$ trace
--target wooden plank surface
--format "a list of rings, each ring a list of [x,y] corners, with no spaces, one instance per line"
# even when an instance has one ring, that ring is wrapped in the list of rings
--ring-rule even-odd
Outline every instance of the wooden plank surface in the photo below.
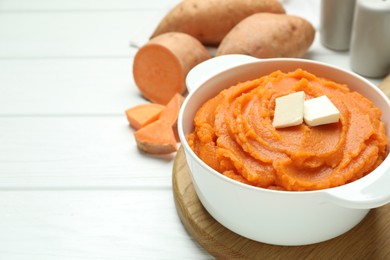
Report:
[[[132,35],[167,4],[161,1],[83,0],[71,1],[45,0],[0,0],[0,208],[0,259],[14,260],[71,259],[204,259],[212,258],[187,235],[174,209],[171,187],[172,157],[147,157],[138,150],[124,114],[124,109],[146,101],[139,94],[131,76],[132,58],[137,50],[129,46]]]
[[[177,215],[172,194],[172,176],[173,156],[163,157],[146,156],[138,151],[132,134],[133,130],[128,127],[123,111],[130,106],[145,102],[136,88],[131,73],[133,58],[137,50],[129,44],[139,38],[147,39],[143,30],[178,0],[68,0],[0,0],[0,243],[0,259],[14,260],[113,259],[213,259],[211,255],[202,248],[186,231]],[[348,68],[348,54],[332,52],[323,48],[317,39],[307,57]],[[304,12],[310,6],[318,0],[314,1],[296,12]],[[314,9],[309,17],[318,18]]]
[[[175,211],[171,192],[165,189],[145,190],[122,190],[118,191],[92,190],[46,191],[0,191],[0,207],[2,212],[0,216],[0,258],[9,260],[22,259],[34,260],[51,259],[67,260],[116,259],[211,259],[202,249],[198,247],[186,233]]]
[[[127,58],[96,58],[88,59],[84,58],[54,59],[0,59],[0,115],[83,115],[87,114],[94,115],[124,115],[124,110],[134,105],[145,102],[134,83],[131,73],[132,69],[132,59]]]
[[[0,3],[0,12],[9,12],[14,11],[18,12],[35,11],[48,11],[48,12],[61,10],[64,11],[74,11],[76,10],[86,12],[118,10],[160,10],[171,6],[181,0],[145,0],[141,1],[137,0],[69,0],[65,1],[61,0],[36,0],[32,1],[28,0],[2,0]]]
[[[172,161],[174,154],[163,157],[145,155],[137,149],[133,134],[134,130],[130,128],[124,116],[45,116],[39,117],[22,116],[18,117],[0,117],[0,190],[21,189],[89,189],[126,189],[147,187],[162,188],[168,190],[171,186],[171,173]]]
[[[130,48],[130,35],[141,26],[147,25],[147,19],[154,15],[154,11],[147,11],[137,10],[135,11],[127,11],[65,12],[6,12],[0,13],[0,33],[1,37],[0,46],[0,58],[47,58],[70,57],[129,57],[135,51]],[[139,20],[138,25],[131,22],[135,20]]]

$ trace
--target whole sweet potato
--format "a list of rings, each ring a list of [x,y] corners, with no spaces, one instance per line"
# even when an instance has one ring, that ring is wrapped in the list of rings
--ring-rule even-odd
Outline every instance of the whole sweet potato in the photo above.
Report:
[[[289,57],[302,57],[313,42],[315,34],[315,30],[310,22],[301,17],[283,14],[257,13],[245,18],[230,31],[223,40],[217,50],[216,56],[227,54],[245,54],[260,58]]]
[[[219,44],[226,34],[238,23],[245,18],[255,13],[261,12],[280,13],[285,13],[285,10],[278,0],[201,0],[183,0],[177,5],[163,18],[151,37],[153,37],[168,32],[182,32],[190,35],[196,38],[205,45],[215,46]]]

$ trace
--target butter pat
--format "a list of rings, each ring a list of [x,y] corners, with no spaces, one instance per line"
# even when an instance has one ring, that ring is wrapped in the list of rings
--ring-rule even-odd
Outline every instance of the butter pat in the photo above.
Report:
[[[340,113],[336,106],[335,106],[326,95],[311,99],[304,101],[304,120],[307,125],[311,126],[315,126],[332,123],[338,122]]]
[[[294,93],[284,96],[275,99],[275,109],[274,114],[273,123],[272,123],[275,128],[281,128],[299,125],[299,124],[303,123],[303,114],[304,110],[303,106],[305,97],[305,93],[302,91]]]

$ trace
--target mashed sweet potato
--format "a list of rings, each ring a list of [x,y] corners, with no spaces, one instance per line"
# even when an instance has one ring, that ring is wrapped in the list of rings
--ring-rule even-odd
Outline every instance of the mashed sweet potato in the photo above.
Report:
[[[338,186],[357,180],[373,170],[383,161],[387,154],[387,140],[384,123],[380,120],[381,111],[373,106],[372,102],[358,93],[349,91],[348,86],[317,77],[303,70],[299,69],[289,73],[277,71],[261,78],[241,83],[226,89],[208,101],[198,110],[194,119],[195,129],[187,137],[190,147],[204,162],[217,171],[233,179],[250,185],[272,189],[295,191],[318,190]],[[276,98],[299,91],[304,91],[307,99],[326,95],[340,111],[340,120],[336,123],[310,127],[305,124],[276,130],[272,125]]]

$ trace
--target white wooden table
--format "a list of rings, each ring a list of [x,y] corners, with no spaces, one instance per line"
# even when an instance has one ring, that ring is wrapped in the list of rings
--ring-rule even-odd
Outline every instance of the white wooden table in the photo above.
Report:
[[[130,46],[131,35],[147,24],[163,7],[163,0],[66,0],[0,0],[0,259],[55,259],[212,259],[210,255],[206,252],[189,236],[179,220],[174,204],[171,183],[173,156],[163,157],[147,156],[138,151],[130,128],[124,115],[124,109],[145,102],[135,85],[132,76],[132,60],[137,49]],[[322,47],[318,35],[306,58],[323,61],[349,69],[348,53],[333,52]],[[380,79],[374,80],[377,85]]]

